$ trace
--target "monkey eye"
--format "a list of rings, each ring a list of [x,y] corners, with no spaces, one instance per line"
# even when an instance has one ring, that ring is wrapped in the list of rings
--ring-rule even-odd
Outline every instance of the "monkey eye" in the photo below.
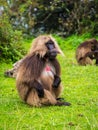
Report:
[[[91,44],[94,44],[94,42],[91,42]]]
[[[49,40],[46,44],[46,47],[50,50],[54,49],[55,48],[54,43],[51,39],[50,42]]]
[[[91,50],[94,51],[96,50],[96,46],[92,46]]]

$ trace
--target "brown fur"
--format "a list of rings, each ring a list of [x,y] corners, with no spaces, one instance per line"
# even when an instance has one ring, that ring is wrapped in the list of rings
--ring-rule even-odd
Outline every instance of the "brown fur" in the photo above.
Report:
[[[92,65],[93,63],[93,59],[92,59],[88,56],[87,55],[88,53],[92,55],[93,57],[93,51],[97,50],[98,48],[98,41],[95,39],[92,39],[85,41],[79,45],[76,51],[76,59],[79,65],[85,65],[89,64]]]
[[[59,104],[61,105],[63,103],[58,102],[57,99],[61,93],[62,87],[61,82],[60,85],[59,84],[58,88],[53,88],[52,83],[53,85],[54,77],[53,73],[59,76],[60,76],[61,71],[60,69],[60,65],[56,58],[54,60],[50,61],[49,59],[45,59],[44,57],[47,51],[47,49],[45,45],[45,43],[49,41],[50,39],[55,43],[55,47],[58,52],[59,50],[59,53],[63,54],[56,42],[50,35],[44,35],[36,38],[32,44],[31,48],[29,52],[25,58],[24,59],[18,71],[16,79],[16,83],[17,89],[22,100],[28,104],[32,106],[36,106],[49,105],[55,105]],[[44,97],[40,99],[35,88],[34,87],[34,81],[36,81],[40,83],[43,87],[44,91]],[[53,72],[46,72],[45,69],[48,64],[51,68]]]

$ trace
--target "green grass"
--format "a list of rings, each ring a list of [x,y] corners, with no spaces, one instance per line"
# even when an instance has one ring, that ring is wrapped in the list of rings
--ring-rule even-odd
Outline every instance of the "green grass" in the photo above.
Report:
[[[76,40],[78,41],[82,41],[86,38],[82,36],[73,36],[69,38],[65,39],[60,38],[56,36],[57,42],[58,40],[63,51],[66,57],[58,56],[58,58],[61,65],[62,73],[61,79],[62,78],[63,91],[62,92],[61,97],[66,98],[64,99],[72,104],[72,105],[68,107],[62,106],[60,107],[56,106],[52,106],[39,108],[31,107],[23,103],[20,99],[16,90],[15,83],[15,79],[4,77],[4,71],[12,67],[12,64],[0,63],[0,130],[98,130],[98,67],[96,66],[78,66],[75,59],[75,54]],[[30,45],[26,40],[25,45],[25,47],[28,49]],[[73,41],[73,43],[70,42]]]

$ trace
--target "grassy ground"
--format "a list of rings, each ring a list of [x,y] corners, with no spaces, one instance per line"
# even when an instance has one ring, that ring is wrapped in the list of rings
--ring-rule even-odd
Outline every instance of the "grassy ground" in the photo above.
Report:
[[[73,36],[67,39],[62,39],[55,36],[65,54],[65,57],[59,56],[58,57],[59,60],[61,65],[62,71],[62,83],[64,88],[61,97],[66,98],[64,99],[72,104],[72,105],[68,107],[61,106],[63,107],[54,106],[38,108],[31,107],[23,103],[20,99],[16,90],[15,85],[15,79],[4,77],[4,71],[7,69],[12,67],[12,64],[0,63],[0,130],[98,130],[98,67],[96,66],[78,66],[75,59],[75,49],[78,44],[85,39],[85,37],[81,37]],[[24,46],[28,49],[30,45],[30,44],[26,42]]]

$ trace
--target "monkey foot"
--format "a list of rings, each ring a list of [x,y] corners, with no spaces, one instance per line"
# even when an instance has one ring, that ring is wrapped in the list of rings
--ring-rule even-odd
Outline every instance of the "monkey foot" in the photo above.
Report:
[[[56,106],[69,106],[72,105],[68,102],[59,102],[59,100],[56,104]]]

